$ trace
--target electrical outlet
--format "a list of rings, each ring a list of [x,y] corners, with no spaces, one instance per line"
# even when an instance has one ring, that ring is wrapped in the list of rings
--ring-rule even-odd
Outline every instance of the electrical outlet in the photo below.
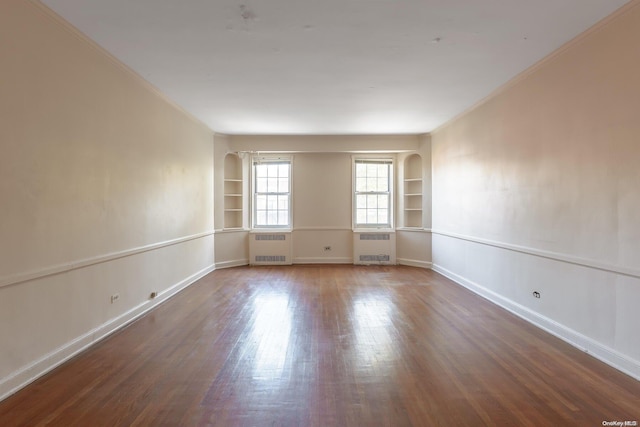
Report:
[[[324,251],[331,251],[332,247],[331,249],[331,246],[324,246]]]
[[[112,304],[117,301],[120,297],[118,293],[111,295],[111,302]]]
[[[534,297],[539,299],[541,296],[540,292],[536,291],[534,291],[533,294]]]

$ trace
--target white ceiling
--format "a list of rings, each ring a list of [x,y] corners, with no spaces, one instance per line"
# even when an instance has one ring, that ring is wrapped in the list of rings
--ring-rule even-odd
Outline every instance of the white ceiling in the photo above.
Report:
[[[627,2],[621,0],[44,0],[41,1],[161,90],[167,96],[217,132],[233,134],[396,134],[429,132],[468,108],[522,71]]]

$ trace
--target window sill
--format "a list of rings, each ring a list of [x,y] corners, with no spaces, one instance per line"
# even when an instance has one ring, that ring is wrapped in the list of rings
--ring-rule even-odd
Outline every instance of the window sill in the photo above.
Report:
[[[382,232],[387,232],[394,233],[396,229],[392,228],[386,228],[380,227],[382,228],[371,227],[367,227],[369,228],[354,228],[353,231],[355,233],[361,233]]]

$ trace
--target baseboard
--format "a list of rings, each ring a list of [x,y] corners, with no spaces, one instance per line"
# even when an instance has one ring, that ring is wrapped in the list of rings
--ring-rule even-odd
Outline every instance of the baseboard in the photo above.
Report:
[[[293,264],[353,264],[353,259],[350,257],[297,257],[293,259]]]
[[[94,344],[127,325],[168,299],[214,270],[214,266],[212,265],[199,271],[160,293],[157,297],[152,300],[146,301],[115,318],[97,327],[56,349],[30,364],[9,375],[0,381],[0,402],[54,369]]]
[[[417,267],[427,269],[431,269],[432,267],[432,263],[430,262],[420,260],[416,260],[403,258],[397,258],[397,264],[402,265]]]
[[[455,282],[532,324],[598,359],[616,369],[640,381],[640,362],[635,360],[569,328],[530,309],[498,294],[447,269],[434,263],[432,269]]]
[[[223,261],[215,264],[215,269],[222,269],[236,267],[249,265],[249,259],[241,259],[237,260]]]

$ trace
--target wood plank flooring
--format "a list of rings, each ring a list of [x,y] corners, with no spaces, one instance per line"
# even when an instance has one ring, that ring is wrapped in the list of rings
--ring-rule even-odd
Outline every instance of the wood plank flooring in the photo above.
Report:
[[[103,341],[11,397],[0,403],[0,426],[127,426],[132,425],[193,426],[601,426],[604,421],[640,421],[640,383],[523,321],[432,271],[408,267],[293,266],[285,267],[244,267],[215,271],[125,329]]]

